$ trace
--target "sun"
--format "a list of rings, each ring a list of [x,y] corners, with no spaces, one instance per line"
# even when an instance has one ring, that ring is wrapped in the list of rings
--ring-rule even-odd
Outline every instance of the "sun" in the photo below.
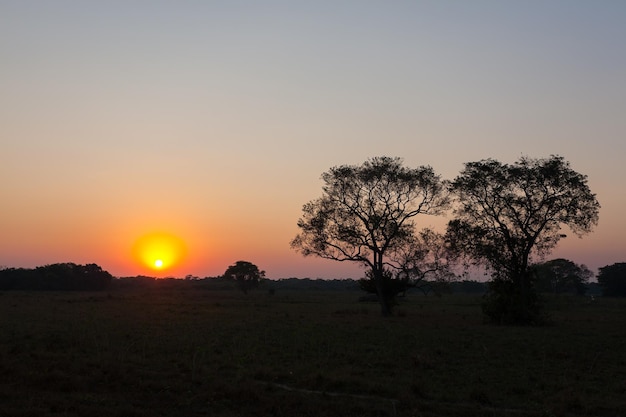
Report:
[[[155,232],[144,235],[137,239],[133,247],[133,257],[143,265],[154,271],[164,271],[172,268],[179,264],[186,255],[186,246],[183,240],[173,234],[165,232]]]

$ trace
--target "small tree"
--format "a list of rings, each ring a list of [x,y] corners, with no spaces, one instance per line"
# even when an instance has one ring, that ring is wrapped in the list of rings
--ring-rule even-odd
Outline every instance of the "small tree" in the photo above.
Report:
[[[258,287],[265,276],[265,271],[261,271],[255,264],[247,261],[237,261],[235,264],[228,267],[223,276],[224,279],[232,280],[236,282],[240,289],[246,294],[250,290]]]
[[[578,237],[591,231],[598,221],[599,204],[587,186],[587,177],[571,169],[569,163],[559,156],[552,156],[546,159],[533,159],[525,157],[510,165],[490,159],[465,164],[465,168],[451,184],[451,189],[457,196],[456,218],[449,222],[447,233],[451,246],[474,262],[485,266],[493,272],[489,293],[483,306],[486,314],[492,321],[500,323],[535,323],[541,319],[540,306],[534,286],[534,278],[531,268],[532,256],[543,257],[551,251],[564,236],[561,226],[568,226]]]
[[[597,277],[598,282],[602,288],[603,294],[605,296],[626,296],[626,263],[616,263],[611,265],[606,266],[599,269],[599,273]]]
[[[571,261],[566,259],[560,258],[537,264],[533,266],[536,277],[536,286],[539,291],[548,292],[559,294],[567,292],[581,295],[585,294],[589,280],[594,274],[584,265],[578,265]]]
[[[403,261],[398,255],[415,241],[415,217],[419,214],[441,214],[447,206],[448,200],[445,185],[429,166],[424,166],[413,169],[404,167],[399,158],[375,157],[358,166],[345,165],[332,168],[321,176],[324,182],[323,196],[304,205],[302,218],[298,222],[300,233],[291,241],[291,246],[305,256],[312,255],[331,260],[356,262],[369,270],[369,276],[374,284],[383,315],[391,315],[395,294],[386,287],[387,277],[403,269]]]

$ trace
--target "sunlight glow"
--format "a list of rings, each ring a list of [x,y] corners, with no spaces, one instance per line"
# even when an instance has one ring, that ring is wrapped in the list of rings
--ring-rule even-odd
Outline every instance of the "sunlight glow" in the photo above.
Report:
[[[135,243],[133,250],[133,255],[135,259],[145,266],[153,270],[163,271],[178,265],[182,260],[186,254],[186,244],[179,238],[169,233],[163,232],[155,232],[140,237]]]

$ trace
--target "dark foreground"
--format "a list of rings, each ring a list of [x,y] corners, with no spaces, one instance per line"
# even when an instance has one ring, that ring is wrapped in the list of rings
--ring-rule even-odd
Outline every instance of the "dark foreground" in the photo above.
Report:
[[[626,416],[626,300],[565,297],[549,300],[554,325],[540,328],[498,327],[483,324],[477,296],[409,297],[398,308],[396,317],[381,319],[377,305],[358,303],[358,293],[346,292],[253,293],[247,297],[231,291],[189,291],[139,290],[104,293],[48,293],[0,292],[0,416],[350,416]]]

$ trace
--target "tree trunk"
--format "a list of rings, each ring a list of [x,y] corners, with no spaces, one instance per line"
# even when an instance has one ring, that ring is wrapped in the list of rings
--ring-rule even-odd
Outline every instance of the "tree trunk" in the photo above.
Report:
[[[374,271],[375,282],[377,294],[378,299],[381,306],[381,314],[384,318],[392,315],[393,301],[389,296],[385,290],[383,271],[379,270],[380,271]]]
[[[519,277],[519,298],[520,296],[519,302],[521,310],[521,320],[525,323],[528,319],[528,303],[527,296],[526,291],[527,293],[525,278],[525,274],[520,272]]]
[[[381,315],[384,317],[388,317],[392,315],[392,302],[383,295],[379,294],[378,296],[381,307]]]
[[[518,282],[517,286],[518,288],[519,306],[520,310],[518,319],[523,323],[528,324],[534,320],[536,306],[534,303],[534,297],[530,273],[527,271],[518,272]]]

